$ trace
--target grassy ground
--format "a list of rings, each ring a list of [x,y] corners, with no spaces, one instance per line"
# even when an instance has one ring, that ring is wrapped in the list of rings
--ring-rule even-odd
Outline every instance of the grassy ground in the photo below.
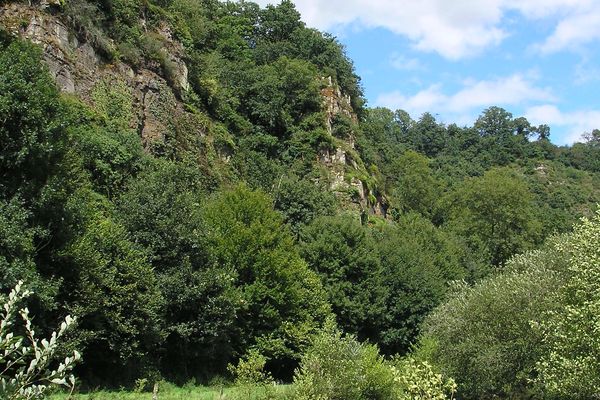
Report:
[[[265,388],[253,388],[227,387],[223,388],[219,387],[188,386],[180,387],[168,384],[161,384],[158,396],[159,400],[223,400],[227,399],[252,400],[259,397],[259,395],[264,394]],[[75,394],[70,397],[66,394],[55,394],[50,396],[49,400],[152,400],[152,393],[148,392],[138,393],[130,391],[96,391],[84,394]],[[288,385],[279,385],[269,389],[274,391],[278,399],[291,389]]]

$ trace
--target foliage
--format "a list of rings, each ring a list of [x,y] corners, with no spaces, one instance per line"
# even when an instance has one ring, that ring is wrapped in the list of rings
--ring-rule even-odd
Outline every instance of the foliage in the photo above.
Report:
[[[47,392],[53,387],[62,385],[73,390],[75,383],[75,379],[71,372],[74,366],[80,359],[79,353],[75,350],[72,357],[67,357],[55,367],[51,365],[64,335],[75,323],[75,319],[67,315],[59,330],[53,332],[49,340],[44,339],[40,341],[37,337],[27,308],[20,309],[19,314],[24,325],[24,337],[19,335],[21,331],[14,326],[18,305],[32,294],[29,290],[22,290],[23,283],[21,280],[10,292],[6,301],[3,306],[4,311],[0,316],[0,391],[0,395],[3,399],[12,400],[41,399],[45,398]]]
[[[232,324],[239,306],[239,295],[233,285],[236,275],[234,269],[211,262],[204,233],[206,225],[201,216],[201,207],[204,201],[202,174],[194,166],[167,161],[161,161],[146,169],[137,180],[131,182],[127,189],[118,200],[118,215],[134,241],[145,248],[164,299],[165,313],[163,317],[165,341],[164,346],[164,374],[178,381],[208,373],[211,369],[217,371],[223,370],[230,360],[231,354],[230,341]],[[192,376],[186,376],[189,370],[195,371]]]
[[[27,41],[15,40],[4,48],[0,47],[0,88],[0,142],[2,146],[0,153],[0,194],[9,197],[20,191],[28,201],[30,196],[34,196],[46,180],[60,154],[62,143],[65,137],[64,127],[60,123],[58,118],[60,111],[57,90],[44,64],[39,62],[41,50]]]
[[[597,328],[599,321],[598,311],[600,304],[600,252],[598,246],[600,239],[600,210],[593,219],[585,219],[575,227],[571,240],[565,243],[558,243],[557,248],[567,254],[569,278],[559,294],[559,307],[546,312],[543,319],[536,321],[537,330],[542,336],[542,347],[544,351],[536,366],[539,373],[535,380],[542,388],[543,393],[550,398],[576,399],[581,398],[593,398],[599,396],[600,372],[600,344],[597,333]]]
[[[452,399],[457,389],[457,385],[452,378],[446,378],[436,372],[430,364],[424,361],[418,361],[410,356],[406,358],[397,360],[391,368],[394,375],[394,381],[399,387],[398,400],[439,400]]]
[[[27,279],[29,283],[35,290],[39,290],[39,286],[43,285],[42,280],[37,271],[34,263],[35,247],[34,240],[39,231],[28,226],[28,220],[32,213],[25,209],[20,199],[15,197],[10,202],[0,201],[0,289],[5,292],[12,287],[21,279]]]
[[[388,294],[385,298],[385,311],[378,322],[379,343],[384,353],[391,355],[408,351],[411,344],[417,340],[423,319],[444,299],[450,282],[467,278],[469,272],[465,267],[470,261],[456,238],[436,227],[420,215],[414,213],[403,216],[396,224],[383,226],[376,236],[377,248],[381,258],[384,279],[383,284]]]
[[[505,168],[487,170],[482,177],[465,180],[445,199],[448,218],[447,225],[460,235],[467,238],[472,249],[484,253],[491,264],[497,266],[502,264],[513,254],[521,252],[530,248],[539,240],[536,236],[539,224],[533,208],[533,198],[522,176],[511,169]]]
[[[70,130],[75,145],[82,159],[84,168],[90,173],[90,177],[96,190],[110,198],[120,193],[123,189],[127,180],[134,176],[140,171],[143,161],[143,155],[140,140],[134,132],[125,129],[92,124],[83,124]]]
[[[235,383],[238,389],[238,394],[234,397],[237,399],[245,399],[249,400],[254,399],[272,399],[277,398],[274,387],[274,381],[271,375],[264,370],[267,359],[255,350],[250,350],[245,357],[240,358],[236,366],[229,364],[228,369],[231,374],[235,376]],[[256,392],[262,392],[260,396],[256,396]]]
[[[110,122],[122,128],[127,128],[132,120],[133,114],[132,105],[133,99],[131,89],[127,86],[125,82],[119,80],[115,81],[101,80],[92,88],[91,96],[94,102],[94,110]]]
[[[321,284],[318,278],[300,257],[294,246],[291,234],[283,223],[282,216],[273,209],[272,200],[261,191],[252,191],[243,186],[218,193],[204,208],[204,217],[208,227],[208,245],[217,264],[231,267],[236,273],[235,286],[239,288],[241,296],[233,341],[238,354],[253,346],[279,367],[293,365],[305,347],[310,336],[320,325],[329,310]]]
[[[163,300],[157,286],[156,279],[144,253],[136,244],[130,241],[124,227],[99,213],[90,221],[83,234],[74,241],[63,253],[64,260],[72,266],[73,291],[70,308],[81,318],[78,330],[75,333],[76,340],[85,346],[84,355],[90,359],[86,364],[88,371],[98,375],[114,373],[114,368],[118,365],[127,366],[127,373],[134,376],[142,366],[140,362],[161,338],[160,315]]]
[[[566,238],[558,237],[543,250],[534,251],[511,259],[504,273],[490,276],[472,287],[462,284],[455,287],[450,298],[429,316],[425,326],[425,337],[433,339],[435,344],[431,356],[444,373],[455,378],[458,384],[460,395],[467,399],[489,398],[498,395],[510,397],[524,395],[530,390],[530,380],[536,376],[536,364],[542,354],[542,334],[530,328],[532,321],[539,323],[546,312],[555,308],[557,304],[554,294],[565,280],[566,268],[565,257],[560,248],[572,242]]]
[[[384,278],[380,261],[375,243],[368,229],[362,225],[353,215],[322,217],[315,220],[300,232],[300,253],[312,269],[319,274],[341,329],[345,332],[357,334],[360,339],[376,340],[379,323],[383,316],[385,291]]]
[[[315,219],[321,216],[330,215],[335,212],[336,200],[333,194],[324,187],[307,180],[289,176],[283,176],[279,183],[276,191],[274,195],[275,199],[275,208],[283,214],[286,222],[290,225],[292,231],[297,234],[302,227],[309,224]]]
[[[87,384],[131,385],[136,378],[149,379],[160,374],[178,383],[211,379],[254,348],[265,356],[264,371],[288,380],[313,335],[333,308],[342,331],[381,345],[383,354],[406,353],[423,331],[423,319],[446,298],[452,281],[465,279],[474,288],[451,294],[448,315],[431,317],[439,347],[430,357],[464,384],[464,394],[519,395],[528,390],[540,359],[549,363],[537,386],[556,381],[564,354],[551,359],[540,355],[560,342],[545,324],[529,333],[526,321],[558,301],[552,296],[529,305],[525,293],[540,297],[566,276],[552,246],[505,265],[506,275],[494,275],[514,254],[536,248],[553,232],[565,232],[580,216],[591,216],[600,195],[598,130],[585,135],[585,142],[562,148],[551,144],[547,125],[536,126],[496,106],[485,109],[473,126],[445,125],[428,112],[414,120],[405,110],[365,109],[360,81],[342,45],[331,35],[306,27],[291,1],[263,8],[252,2],[220,2],[216,0],[70,0],[43,17],[58,18],[70,27],[69,38],[88,45],[112,67],[84,91],[88,106],[73,95],[60,95],[45,66],[41,49],[0,31],[0,288],[7,290],[22,278],[37,292],[29,302],[40,330],[48,333],[55,318],[73,311],[80,313],[80,328],[66,345],[81,348],[87,358],[80,368]],[[147,111],[164,124],[160,140],[141,140],[134,126]],[[130,65],[135,76],[153,77],[155,100],[145,106],[123,63]],[[190,89],[184,92],[174,81],[175,56],[186,64]],[[423,384],[440,383],[425,364],[411,365],[405,379],[422,373]],[[334,183],[353,181],[356,203],[337,201],[345,195]],[[346,155],[344,163],[332,165],[323,154],[338,149]],[[341,102],[343,113],[324,109],[323,94]],[[476,317],[486,322],[482,337],[471,331]],[[547,313],[548,323],[566,330],[557,314]],[[470,302],[481,302],[497,314],[490,316]],[[381,219],[373,205],[380,202],[389,213]],[[583,278],[566,291],[591,287]],[[546,277],[538,267],[543,264],[552,271]],[[573,356],[580,347],[566,343]],[[492,281],[477,282],[492,272]],[[514,362],[499,355],[506,350]]]
[[[376,346],[358,342],[355,337],[348,335],[343,335],[336,327],[334,322],[330,319],[326,324],[322,332],[315,337],[311,346],[302,357],[300,367],[296,372],[294,379],[295,390],[293,395],[293,399],[320,400],[329,400],[342,399],[346,400],[379,399],[392,399],[394,394],[394,375],[392,369],[387,365],[379,354]]]
[[[389,168],[390,181],[387,185],[387,189],[394,198],[396,206],[400,211],[416,211],[427,217],[431,217],[435,209],[437,201],[441,193],[441,185],[433,175],[430,166],[430,161],[422,155],[411,150],[406,152],[392,162],[392,164]]]

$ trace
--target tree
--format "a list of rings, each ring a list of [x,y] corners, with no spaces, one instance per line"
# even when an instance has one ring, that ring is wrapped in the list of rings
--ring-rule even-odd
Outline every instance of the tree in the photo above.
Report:
[[[41,49],[26,41],[14,40],[4,48],[0,47],[0,88],[0,142],[2,146],[0,153],[0,196],[9,198],[19,191],[28,200],[37,193],[53,170],[61,154],[62,146],[66,137],[65,131],[60,119],[60,108],[58,92],[45,64],[41,63]]]
[[[86,358],[85,371],[89,377],[117,379],[114,371],[119,369],[121,382],[127,382],[139,375],[143,368],[149,367],[142,362],[163,338],[161,319],[163,300],[146,253],[137,245],[130,240],[124,228],[116,222],[100,213],[96,213],[88,223],[84,232],[74,240],[62,254],[64,262],[68,264],[72,279],[69,283],[71,292],[67,294],[70,310],[81,319],[74,340],[85,347],[83,353]]]
[[[15,285],[19,280],[26,279],[31,287],[37,290],[40,286],[44,287],[45,284],[38,272],[34,261],[35,257],[35,240],[38,230],[29,226],[28,221],[32,214],[24,208],[21,200],[15,197],[9,203],[0,199],[0,291],[7,291]]]
[[[506,137],[512,135],[515,127],[513,122],[511,113],[499,107],[493,106],[483,111],[475,123],[474,128],[478,131],[481,136],[487,136]]]
[[[300,257],[294,246],[292,236],[283,223],[283,217],[273,209],[272,200],[261,191],[252,191],[242,185],[230,190],[226,190],[216,194],[204,208],[203,215],[206,223],[208,244],[212,257],[217,264],[230,267],[236,274],[234,283],[241,295],[234,331],[232,338],[235,354],[240,357],[248,348],[255,348],[270,360],[269,365],[279,376],[291,373],[307,343],[308,339],[322,323],[330,309],[318,278]]]
[[[306,61],[282,57],[273,63],[260,66],[251,71],[249,76],[250,80],[247,92],[243,94],[242,112],[249,116],[250,120],[270,134],[281,138],[285,136],[290,128],[299,123],[301,119],[307,115],[321,110],[321,99],[319,95],[319,88],[314,67]]]
[[[447,143],[448,139],[444,125],[440,123],[438,123],[433,115],[429,113],[424,113],[419,120],[412,125],[412,129],[409,130],[409,139],[412,149],[429,157],[435,157],[443,150]]]
[[[383,352],[389,355],[406,353],[417,339],[424,319],[445,297],[450,282],[467,278],[469,272],[466,268],[470,263],[460,243],[451,235],[434,226],[430,221],[416,213],[409,213],[398,219],[397,223],[384,226],[375,236],[378,252],[381,256],[382,274],[385,278],[384,285],[388,294],[385,299],[385,311],[378,322],[378,341]]]
[[[192,165],[166,161],[155,161],[155,163],[129,184],[127,189],[117,201],[118,215],[134,241],[146,249],[164,300],[164,343],[163,374],[177,381],[186,381],[191,378],[204,376],[223,371],[234,355],[231,345],[234,320],[240,307],[240,295],[234,285],[236,273],[232,265],[222,265],[211,260],[210,245],[206,236],[207,225],[202,217],[202,207],[205,201],[203,178],[198,169]]]
[[[397,202],[398,209],[404,212],[411,211],[416,211],[427,217],[431,217],[433,213],[441,193],[441,185],[433,175],[430,166],[430,162],[427,158],[416,152],[409,150],[393,161],[389,169],[391,174],[388,190],[394,197]]]
[[[493,168],[480,177],[467,179],[445,198],[447,218],[446,226],[461,236],[465,237],[473,250],[483,252],[492,265],[499,266],[512,255],[531,248],[539,239],[537,235],[539,222],[536,217],[533,206],[533,198],[524,179],[515,171],[509,168]]]
[[[351,215],[320,217],[300,231],[300,255],[308,262],[311,269],[320,276],[339,325],[345,332],[356,334],[361,340],[368,339],[376,341],[384,311],[385,292],[384,279],[376,245],[368,229]]]
[[[600,129],[595,129],[590,132],[584,134],[583,137],[588,145],[595,146],[597,147],[600,146]]]
[[[283,177],[279,183],[275,193],[275,208],[283,214],[286,222],[289,224],[293,233],[298,234],[302,226],[309,224],[315,219],[321,216],[334,214],[336,203],[336,197],[325,188],[313,182],[303,179],[302,180],[295,177]]]
[[[304,27],[304,23],[302,22],[300,13],[297,11],[293,2],[289,0],[283,0],[279,5],[269,5],[264,9],[260,13],[259,38],[274,42],[288,40],[295,30]]]

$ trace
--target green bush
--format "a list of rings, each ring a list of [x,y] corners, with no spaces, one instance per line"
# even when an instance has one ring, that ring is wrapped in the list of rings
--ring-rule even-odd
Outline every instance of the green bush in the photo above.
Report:
[[[542,334],[543,354],[537,365],[538,375],[535,381],[539,384],[545,395],[550,398],[571,399],[596,398],[600,397],[600,337],[597,330],[600,325],[600,210],[593,219],[584,219],[582,223],[576,227],[571,241],[558,244],[559,249],[567,253],[570,278],[558,295],[560,307],[546,313],[535,329]]]
[[[273,399],[277,397],[273,379],[271,374],[265,371],[265,367],[267,359],[256,350],[250,350],[245,356],[239,360],[237,365],[229,365],[228,369],[235,377],[235,383],[237,390],[234,398],[238,400],[266,400]]]
[[[338,330],[333,321],[329,318],[322,332],[315,337],[311,346],[302,357],[300,369],[296,373],[294,381],[295,387],[293,398],[297,400],[386,400],[393,399],[395,391],[393,370],[388,366],[380,355],[376,346],[359,342],[354,336],[344,335]]]
[[[397,396],[398,400],[443,400],[449,398],[453,398],[457,388],[455,381],[451,378],[446,378],[435,370],[429,362],[421,361],[411,357],[397,360],[391,368],[394,374],[394,381],[397,387]]]
[[[425,337],[432,339],[437,343],[432,352],[432,359],[447,374],[454,377],[457,381],[461,398],[470,399],[490,398],[496,396],[519,396],[529,394],[531,386],[530,381],[536,374],[536,364],[542,353],[541,341],[543,336],[531,327],[531,322],[539,322],[547,311],[554,309],[556,302],[554,294],[563,283],[565,272],[564,254],[551,245],[547,249],[515,257],[510,262],[505,273],[492,276],[472,287],[462,284],[455,287],[450,299],[431,314],[424,325]],[[558,243],[565,242],[566,238],[557,238]]]

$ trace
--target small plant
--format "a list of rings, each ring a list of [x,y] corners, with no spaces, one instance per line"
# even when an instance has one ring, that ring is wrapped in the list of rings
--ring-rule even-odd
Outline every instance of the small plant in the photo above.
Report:
[[[434,371],[433,367],[428,363],[424,361],[419,361],[409,356],[408,358],[397,361],[391,368],[394,374],[394,381],[399,390],[397,397],[400,400],[438,400],[453,399],[457,389],[455,381],[451,378],[446,378]]]
[[[277,398],[274,387],[274,381],[271,375],[264,370],[267,359],[256,350],[250,350],[246,356],[238,361],[237,366],[229,365],[228,369],[235,377],[235,383],[238,389],[237,394],[235,398],[242,400],[268,400]]]
[[[135,383],[134,390],[133,388],[134,393],[143,393],[147,389],[149,382],[147,378],[140,378],[136,380]]]
[[[18,311],[23,323],[24,336],[15,335],[14,330],[18,304],[33,293],[22,289],[23,284],[21,280],[10,293],[3,307],[4,312],[0,314],[0,398],[8,400],[19,400],[42,399],[50,388],[57,386],[65,386],[73,390],[75,382],[74,376],[70,374],[76,362],[80,360],[80,354],[75,350],[72,357],[66,357],[64,361],[60,363],[56,369],[52,369],[50,365],[57,349],[59,340],[75,322],[75,318],[67,316],[58,331],[53,332],[49,340],[37,338],[31,322],[28,309],[24,308]]]

